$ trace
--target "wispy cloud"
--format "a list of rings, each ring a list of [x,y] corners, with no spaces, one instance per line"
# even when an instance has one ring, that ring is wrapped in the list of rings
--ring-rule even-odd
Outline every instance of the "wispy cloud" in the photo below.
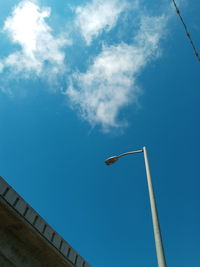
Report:
[[[40,8],[35,1],[23,0],[13,10],[11,15],[6,19],[3,30],[8,34],[12,42],[19,45],[20,49],[1,60],[0,68],[2,72],[4,68],[8,68],[15,74],[19,74],[19,73],[25,77],[28,77],[33,74],[39,75],[43,75],[47,72],[51,72],[51,74],[56,74],[64,69],[64,61],[65,55],[62,49],[69,41],[63,36],[54,37],[52,30],[45,20],[45,19],[49,17],[51,12],[50,8]]]
[[[71,79],[67,94],[74,106],[78,109],[81,116],[93,125],[101,125],[104,131],[108,131],[112,127],[117,127],[124,126],[124,123],[118,121],[118,115],[121,108],[136,101],[139,91],[140,91],[137,85],[136,79],[142,68],[146,66],[149,62],[159,55],[159,42],[163,34],[166,19],[164,16],[156,17],[152,17],[142,16],[140,26],[137,33],[133,39],[133,43],[128,45],[128,44],[123,43],[113,46],[104,46],[102,52],[96,57],[91,65],[85,73],[75,73]]]
[[[76,15],[76,25],[80,29],[81,33],[85,40],[88,45],[90,44],[92,40],[96,37],[104,30],[108,31],[112,29],[114,27],[121,12],[125,9],[126,5],[124,1],[120,0],[111,0],[107,1],[103,0],[94,0],[91,2],[84,6],[80,6],[75,9]]]
[[[167,15],[159,16],[148,16],[146,11],[141,10],[141,2],[137,0],[133,1],[134,7],[129,9],[128,1],[124,0],[112,0],[108,1],[100,0],[92,0],[87,5],[80,6],[75,9],[75,16],[76,26],[71,22],[72,30],[79,30],[86,42],[80,45],[74,42],[70,49],[71,56],[75,58],[70,71],[66,72],[67,66],[65,60],[68,51],[66,46],[71,44],[65,34],[59,35],[55,34],[47,22],[51,14],[51,9],[47,7],[41,7],[38,0],[22,0],[19,4],[15,6],[10,16],[5,20],[3,32],[8,35],[12,43],[17,44],[14,48],[16,50],[0,60],[0,67],[1,77],[7,75],[8,80],[19,78],[19,84],[25,78],[31,81],[32,77],[46,77],[48,81],[48,86],[56,84],[59,89],[63,87],[64,80],[68,81],[66,92],[71,106],[79,113],[81,117],[92,125],[100,125],[104,131],[109,131],[112,127],[116,128],[125,127],[128,123],[119,116],[121,110],[128,105],[138,102],[138,96],[141,91],[138,85],[137,79],[143,68],[160,55],[160,41],[164,34],[167,20]],[[119,23],[121,18],[119,14],[127,14],[134,9],[135,18],[128,30],[124,28],[124,33],[116,36],[114,32],[109,32],[113,44],[109,46],[103,38],[98,39],[99,42],[98,49],[94,50],[90,45],[93,39],[99,37],[102,31],[109,31]],[[77,48],[81,51],[89,53],[89,65],[85,66],[84,55],[81,60],[77,56]],[[9,81],[1,90],[9,92]],[[87,69],[81,72],[73,70],[83,66]],[[119,36],[126,36],[126,30],[129,35],[126,39],[127,43]],[[129,24],[128,16],[124,16],[123,21],[127,19]],[[125,24],[121,24],[120,30],[122,31]],[[129,37],[132,30],[132,39]],[[61,78],[56,80],[55,77]]]

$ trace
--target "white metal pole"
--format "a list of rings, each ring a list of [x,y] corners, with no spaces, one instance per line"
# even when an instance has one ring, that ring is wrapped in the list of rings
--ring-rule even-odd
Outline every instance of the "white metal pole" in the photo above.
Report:
[[[154,194],[153,186],[151,178],[150,169],[148,161],[148,159],[146,147],[143,147],[144,157],[147,178],[150,201],[150,202],[152,217],[153,226],[154,234],[156,249],[158,265],[158,267],[166,267],[166,263],[163,246],[162,243],[161,231],[160,230],[159,221],[157,212],[156,203],[155,199]]]

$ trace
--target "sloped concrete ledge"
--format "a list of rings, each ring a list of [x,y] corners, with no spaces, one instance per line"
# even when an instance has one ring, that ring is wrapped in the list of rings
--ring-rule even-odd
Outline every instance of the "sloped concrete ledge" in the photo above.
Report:
[[[82,258],[59,234],[16,192],[1,176],[0,179],[0,233],[1,237],[0,244],[0,260],[1,266],[5,266],[42,267],[65,267],[91,267],[91,265]]]

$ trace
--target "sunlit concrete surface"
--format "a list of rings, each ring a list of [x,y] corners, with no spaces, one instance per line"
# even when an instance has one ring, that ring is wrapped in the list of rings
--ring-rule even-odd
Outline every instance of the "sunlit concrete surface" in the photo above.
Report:
[[[12,187],[8,185],[4,179],[0,176],[0,267],[14,267],[12,266],[22,267],[91,267],[63,238],[51,228],[47,222],[14,191]]]

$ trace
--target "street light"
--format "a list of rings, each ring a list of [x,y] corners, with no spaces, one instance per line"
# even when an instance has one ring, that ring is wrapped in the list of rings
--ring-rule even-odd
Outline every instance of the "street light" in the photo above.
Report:
[[[147,152],[146,147],[143,147],[143,149],[124,153],[117,156],[114,156],[109,158],[104,162],[108,165],[110,165],[114,163],[121,157],[126,155],[140,153],[144,152],[144,159],[146,171],[147,179],[149,194],[151,210],[153,227],[154,232],[154,236],[156,248],[158,267],[166,267],[166,263],[163,246],[162,242],[162,238],[160,228],[156,204],[153,187],[148,160]]]

